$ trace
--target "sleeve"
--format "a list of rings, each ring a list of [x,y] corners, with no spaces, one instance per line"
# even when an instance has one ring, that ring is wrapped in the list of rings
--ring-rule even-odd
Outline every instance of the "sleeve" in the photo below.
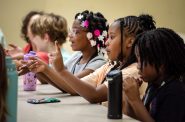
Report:
[[[49,64],[49,60],[48,53],[44,52],[38,52],[36,53],[38,57],[46,63]]]
[[[28,52],[32,50],[31,44],[27,43],[29,44],[25,44],[27,45],[23,48],[24,53],[30,53]]]
[[[67,70],[71,72],[72,68],[75,64],[76,62],[82,54],[80,52],[76,52],[74,53],[73,53],[71,57],[66,61],[65,62],[64,64]]]
[[[106,59],[105,61],[104,57],[100,56],[96,56],[98,57],[93,58],[88,64],[86,67],[86,69],[90,69],[95,71],[95,70],[99,68],[106,63]]]
[[[90,82],[88,83],[95,85],[93,86],[98,86],[100,83],[101,85],[101,83],[104,78],[106,74],[106,72],[105,72],[107,69],[107,64],[106,64],[102,66],[96,70],[92,73],[80,79],[83,80],[85,82]]]
[[[183,95],[175,95],[170,94],[168,95],[164,98],[164,102],[161,103],[159,108],[158,106],[157,108],[161,110],[157,110],[156,117],[155,115],[155,120],[158,122],[183,122],[185,119],[185,96]]]
[[[132,64],[129,66],[123,69],[122,72],[123,82],[126,78],[130,77],[139,78],[140,77],[139,72],[139,70],[137,68],[137,63],[133,63],[135,64]],[[143,82],[140,87],[139,90],[140,94],[140,98],[142,98],[144,96],[147,85],[147,83]]]
[[[122,70],[122,76],[124,81],[127,77],[131,77],[138,78],[141,76],[139,76],[139,72],[137,68],[137,64],[135,63],[123,69]]]

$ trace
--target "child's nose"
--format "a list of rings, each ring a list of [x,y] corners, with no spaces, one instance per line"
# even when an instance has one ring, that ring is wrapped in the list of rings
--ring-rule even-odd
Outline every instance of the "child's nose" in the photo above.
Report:
[[[106,48],[109,44],[109,39],[107,39],[105,43]]]

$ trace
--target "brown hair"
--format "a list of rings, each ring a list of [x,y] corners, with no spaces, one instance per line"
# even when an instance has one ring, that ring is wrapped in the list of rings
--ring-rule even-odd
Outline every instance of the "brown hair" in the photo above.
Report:
[[[5,122],[6,120],[7,109],[6,104],[6,97],[8,84],[7,83],[7,77],[6,68],[5,57],[5,53],[3,48],[1,44],[0,45],[0,122]]]
[[[58,44],[62,44],[66,42],[66,39],[68,35],[67,26],[67,22],[65,18],[61,16],[51,13],[49,14],[47,14],[39,17],[35,19],[31,26],[31,30],[33,34],[34,35],[38,35],[42,37],[43,38],[46,33],[48,34],[52,42],[54,42],[56,40],[60,43]]]
[[[25,17],[22,22],[21,33],[21,35],[25,41],[29,42],[29,38],[27,36],[27,31],[28,25],[31,19],[34,15],[42,15],[45,13],[41,11],[30,11]]]

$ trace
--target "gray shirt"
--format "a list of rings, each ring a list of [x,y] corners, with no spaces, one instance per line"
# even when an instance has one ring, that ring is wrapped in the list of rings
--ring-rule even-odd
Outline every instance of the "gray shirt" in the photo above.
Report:
[[[70,59],[66,61],[65,66],[68,70],[69,71],[74,74],[82,71],[85,69],[97,70],[95,69],[97,69],[106,63],[106,62],[105,58],[101,55],[98,55],[94,57],[87,63],[83,64],[79,64],[80,58],[82,57],[82,53],[80,52],[76,52],[78,53],[74,53]]]

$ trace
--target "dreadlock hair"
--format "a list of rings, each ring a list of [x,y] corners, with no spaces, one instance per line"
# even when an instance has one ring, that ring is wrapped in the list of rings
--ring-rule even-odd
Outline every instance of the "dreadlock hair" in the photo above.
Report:
[[[155,21],[154,21],[152,16],[145,14],[147,15],[141,15],[137,17],[138,16],[129,16],[115,20],[115,23],[117,20],[120,24],[121,38],[121,52],[118,58],[117,65],[116,64],[115,68],[119,66],[120,66],[119,62],[122,62],[124,57],[123,58],[122,46],[123,48],[124,34],[125,36],[126,37],[131,36],[135,36],[145,31],[151,30],[156,28],[155,25]],[[131,54],[129,55],[128,59],[120,68],[122,69],[135,62],[136,62],[136,57],[134,51],[134,45],[133,45],[131,50]]]
[[[5,122],[6,120],[7,111],[6,102],[6,97],[8,84],[7,79],[6,67],[5,58],[5,53],[3,48],[1,44],[0,45],[0,74],[1,72],[0,81],[0,122]]]
[[[88,27],[84,28],[88,30],[86,31],[89,32],[92,34],[92,38],[96,43],[96,47],[99,48],[105,48],[105,42],[107,39],[107,33],[109,26],[107,24],[107,20],[105,18],[100,12],[94,13],[91,11],[86,10],[81,13],[77,13],[75,16],[75,21],[77,18],[80,22],[81,23],[87,20],[88,22]],[[100,40],[96,34],[94,33],[98,30],[100,32],[100,36],[101,34],[102,36],[105,31],[106,35],[105,34],[103,40]],[[82,16],[83,17],[79,19],[78,16]]]
[[[162,65],[164,68],[165,72],[167,76],[174,76],[177,78],[181,77],[184,83],[185,81],[185,45],[183,39],[177,34],[172,30],[167,28],[157,28],[157,29],[146,32],[142,34],[137,37],[135,43],[140,55],[141,67],[141,68],[148,63],[155,66],[156,71],[159,72],[159,69]]]
[[[27,32],[28,34],[27,29],[28,25],[31,19],[34,15],[42,15],[45,13],[41,11],[30,11],[25,17],[22,22],[21,33],[21,35],[25,41],[29,43],[29,38],[27,36]]]

